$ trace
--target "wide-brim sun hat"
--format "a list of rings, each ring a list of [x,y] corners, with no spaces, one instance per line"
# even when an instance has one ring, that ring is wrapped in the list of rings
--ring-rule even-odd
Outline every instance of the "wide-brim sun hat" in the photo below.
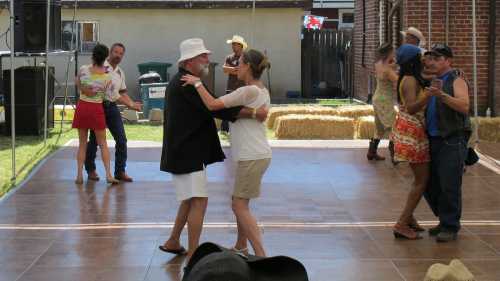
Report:
[[[180,57],[178,61],[178,63],[195,57],[202,54],[211,54],[211,51],[206,48],[202,39],[198,38],[192,38],[184,40],[180,44]]]
[[[242,36],[237,35],[233,35],[233,37],[232,38],[227,40],[226,43],[228,44],[237,43],[242,45],[243,49],[244,50],[248,48],[248,45]]]

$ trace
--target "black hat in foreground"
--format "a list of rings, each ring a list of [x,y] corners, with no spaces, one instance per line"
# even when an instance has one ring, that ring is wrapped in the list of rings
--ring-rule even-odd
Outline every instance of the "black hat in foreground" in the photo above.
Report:
[[[213,243],[207,242],[201,245],[196,249],[186,267],[182,281],[219,281],[223,280],[232,281],[309,281],[305,267],[298,261],[289,257],[284,256],[266,257],[259,257],[251,255],[247,256],[237,253]]]

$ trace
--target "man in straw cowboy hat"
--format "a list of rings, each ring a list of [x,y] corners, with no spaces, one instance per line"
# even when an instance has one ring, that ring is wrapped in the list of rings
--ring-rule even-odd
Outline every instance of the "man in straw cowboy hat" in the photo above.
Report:
[[[401,33],[403,37],[403,43],[415,45],[416,46],[422,48],[424,47],[426,42],[424,37],[421,31],[414,27],[410,27],[405,31],[401,31]]]
[[[198,246],[208,200],[206,166],[213,163],[223,161],[225,156],[221,148],[214,119],[214,117],[231,121],[241,118],[256,118],[262,122],[267,118],[267,110],[261,107],[256,111],[248,108],[238,107],[211,112],[205,106],[195,89],[201,86],[203,82],[199,82],[193,86],[185,84],[180,78],[186,74],[190,74],[200,77],[207,72],[210,51],[206,49],[203,40],[198,38],[191,38],[181,42],[180,47],[179,72],[169,81],[168,92],[165,98],[167,107],[164,113],[164,130],[161,160],[161,170],[172,174],[172,181],[176,191],[177,200],[181,202],[177,214],[174,227],[169,239],[159,248],[163,251],[175,254],[183,254],[187,251],[180,244],[180,236],[186,222],[188,227],[188,258]]]
[[[237,35],[233,35],[233,37],[225,42],[231,46],[233,53],[227,56],[224,63],[223,68],[224,73],[228,75],[226,90],[225,94],[227,94],[245,85],[243,81],[239,80],[237,76],[237,68],[239,64],[239,60],[244,50],[248,49],[248,45],[242,36]],[[221,130],[225,132],[229,132],[229,126],[228,121],[222,120]]]

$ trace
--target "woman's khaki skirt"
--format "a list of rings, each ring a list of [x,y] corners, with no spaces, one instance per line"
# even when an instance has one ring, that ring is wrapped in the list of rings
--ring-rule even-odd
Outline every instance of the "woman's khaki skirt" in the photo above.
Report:
[[[238,161],[236,170],[234,191],[233,193],[233,197],[241,198],[246,199],[256,198],[260,196],[261,184],[262,178],[265,172],[270,164],[271,158],[262,159],[245,161]]]

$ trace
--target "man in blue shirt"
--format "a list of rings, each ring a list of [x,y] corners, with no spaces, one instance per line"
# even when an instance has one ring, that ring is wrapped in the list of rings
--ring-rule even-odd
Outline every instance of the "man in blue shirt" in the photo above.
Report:
[[[429,234],[436,237],[437,242],[446,242],[456,240],[457,234],[460,229],[460,223],[462,204],[461,189],[467,140],[470,134],[469,103],[468,86],[465,80],[458,75],[452,68],[453,52],[446,44],[435,44],[431,51],[425,53],[429,56],[428,67],[435,73],[436,77],[432,82],[430,87],[426,88],[426,94],[430,96],[426,111],[426,127],[429,138],[431,159],[431,178],[427,189],[424,195],[433,212],[439,219],[439,225],[429,230]]]

